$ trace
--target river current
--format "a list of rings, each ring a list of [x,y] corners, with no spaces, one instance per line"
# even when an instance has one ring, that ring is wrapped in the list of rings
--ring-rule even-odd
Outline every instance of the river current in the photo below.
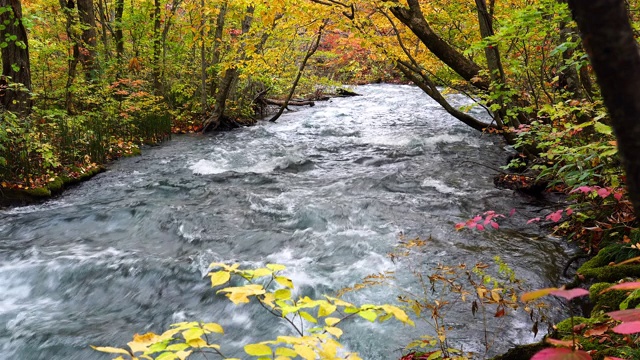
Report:
[[[218,134],[178,136],[160,146],[144,149],[142,156],[110,163],[108,171],[65,192],[62,196],[39,205],[0,210],[0,358],[23,360],[110,359],[108,355],[92,351],[88,345],[123,346],[134,333],[161,332],[174,322],[200,320],[221,323],[227,333],[218,340],[226,354],[242,357],[242,344],[274,338],[279,334],[290,334],[292,330],[253,304],[235,306],[212,289],[205,275],[210,262],[240,263],[251,268],[271,263],[284,264],[299,293],[318,297],[352,285],[371,273],[395,271],[394,287],[377,286],[346,295],[346,299],[360,304],[394,302],[400,288],[410,289],[418,283],[403,261],[393,261],[388,255],[403,237],[431,238],[418,263],[426,271],[440,263],[450,264],[488,262],[499,254],[532,289],[558,284],[558,275],[570,252],[561,239],[545,236],[537,227],[524,225],[529,217],[540,216],[530,199],[493,186],[494,171],[477,163],[499,168],[508,156],[500,140],[474,131],[455,120],[416,87],[397,85],[367,85],[355,89],[364,96],[335,99],[283,115],[277,123],[261,122],[256,126]],[[363,359],[399,359],[403,344],[433,330],[419,322],[414,329],[393,321],[373,326],[364,319],[348,322],[342,342],[351,351],[358,351]],[[472,317],[469,305],[465,311],[449,313],[447,320],[453,329],[449,341],[468,350],[482,350],[482,322]],[[505,351],[510,345],[534,340],[526,315],[508,317],[501,327],[488,329],[499,336],[491,353]],[[490,209],[507,213],[513,208],[518,210],[495,231],[455,231],[454,224]],[[454,103],[465,103],[463,97],[451,96]]]

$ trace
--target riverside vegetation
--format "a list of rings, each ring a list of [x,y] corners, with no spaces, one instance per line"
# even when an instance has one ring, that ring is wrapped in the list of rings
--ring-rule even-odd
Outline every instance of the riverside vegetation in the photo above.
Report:
[[[518,151],[500,182],[523,191],[543,182],[548,190],[565,194],[568,201],[531,222],[548,221],[553,231],[578,245],[591,260],[581,266],[571,287],[591,283],[592,319],[573,318],[574,325],[558,324],[556,338],[580,336],[569,345],[590,350],[595,358],[610,356],[633,358],[638,344],[635,335],[622,334],[603,313],[628,323],[630,314],[610,314],[636,304],[639,295],[635,285],[612,285],[622,279],[638,277],[637,180],[635,172],[625,177],[618,149],[630,167],[628,140],[618,122],[625,104],[614,107],[605,82],[595,83],[595,73],[602,72],[597,50],[579,37],[591,28],[573,20],[569,7],[585,18],[578,5],[557,0],[456,2],[444,0],[436,2],[367,0],[363,1],[284,0],[272,2],[252,1],[143,0],[133,6],[122,0],[3,1],[0,8],[3,74],[0,134],[0,183],[3,202],[22,202],[34,197],[48,197],[70,183],[93,175],[109,160],[137,153],[141,144],[154,144],[175,133],[225,129],[252,124],[263,115],[265,96],[280,100],[280,112],[295,104],[294,95],[309,101],[321,97],[321,86],[391,80],[413,82],[457,119],[475,129],[504,139]],[[268,282],[221,289],[235,302],[246,302],[250,297],[278,316],[291,315],[311,323],[325,321],[309,333],[297,328],[300,336],[247,346],[247,354],[259,357],[356,357],[339,351],[340,317],[328,317],[340,308],[344,317],[357,316],[370,320],[393,318],[410,325],[405,309],[419,316],[424,312],[418,299],[405,298],[405,308],[389,305],[352,305],[336,298],[295,300],[287,289],[293,286],[277,273],[278,265],[250,271],[224,265],[212,277],[212,286],[222,285],[231,274],[252,281],[265,278]],[[223,330],[216,324],[194,323],[179,324],[164,334],[137,336],[127,349],[106,348],[121,355],[166,359],[187,357],[193,350],[222,352],[207,336]],[[436,268],[436,274],[463,271],[475,297],[473,311],[497,305],[494,315],[515,307],[518,298],[505,264],[499,265],[506,278],[499,280],[482,273],[484,264],[466,269]],[[439,305],[428,305],[438,336],[411,345],[433,349],[409,353],[416,358],[460,358],[466,356],[448,345],[438,313]],[[467,94],[489,113],[492,122],[483,122],[466,109],[453,107],[445,95],[449,90]],[[602,14],[603,27],[629,23],[637,29],[640,3],[633,1],[601,1],[613,9],[623,9],[624,21],[611,22]],[[498,228],[501,209],[488,209],[457,228]],[[548,358],[586,358],[584,353],[570,349],[544,355]],[[465,299],[467,295],[454,279],[443,282]],[[576,294],[550,290],[554,294],[571,299]],[[617,69],[632,79],[633,69]]]

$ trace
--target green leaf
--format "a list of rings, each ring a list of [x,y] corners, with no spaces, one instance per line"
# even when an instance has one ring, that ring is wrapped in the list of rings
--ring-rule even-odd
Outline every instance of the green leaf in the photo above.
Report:
[[[603,124],[599,122],[595,122],[594,125],[595,130],[599,133],[607,135],[611,135],[612,133],[612,129],[610,126]]]
[[[249,344],[244,346],[244,349],[247,354],[255,356],[268,356],[272,355],[272,351],[270,347],[266,345],[262,344]]]

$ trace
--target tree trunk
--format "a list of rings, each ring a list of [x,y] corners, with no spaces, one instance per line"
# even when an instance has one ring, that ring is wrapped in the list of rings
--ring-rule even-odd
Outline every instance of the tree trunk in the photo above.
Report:
[[[418,0],[408,0],[408,8],[399,6],[389,8],[395,17],[408,27],[433,54],[447,65],[463,78],[476,87],[484,90],[488,89],[490,84],[488,79],[478,76],[482,68],[459,52],[445,41],[433,31],[423,14]]]
[[[211,126],[213,131],[218,127],[225,111],[226,105],[226,100],[228,99],[234,84],[236,83],[236,79],[238,75],[238,70],[235,66],[226,70],[222,81],[216,94],[214,110],[212,116],[205,120],[202,131],[203,132],[207,131]],[[253,20],[254,6],[249,6],[246,11],[246,15],[242,22],[242,34],[248,33],[251,27]],[[240,47],[240,58],[244,58],[245,54],[242,44]]]
[[[313,54],[317,51],[320,41],[322,37],[322,33],[326,24],[326,20],[319,28],[317,37],[313,43],[309,45],[309,47],[300,65],[295,79],[292,85],[289,93],[287,97],[284,102],[279,109],[279,111],[268,121],[275,122],[281,116],[291,100],[295,92],[297,86],[308,61]]]
[[[124,58],[124,38],[123,33],[122,22],[124,10],[124,0],[115,0],[114,28],[114,37],[116,49],[116,55],[119,65],[122,66]]]
[[[609,111],[613,127],[618,140],[618,146],[626,172],[629,196],[634,206],[636,216],[640,216],[640,155],[640,90],[640,53],[629,20],[625,0],[569,0],[568,2],[580,30],[583,43],[597,77],[605,104]]]
[[[16,40],[6,42],[1,51],[2,63],[2,79],[0,79],[0,101],[6,110],[25,115],[30,112],[32,103],[30,92],[32,88],[29,52],[27,34],[22,19],[22,10],[20,0],[0,0],[0,7],[11,9],[0,14],[0,23],[5,24],[5,28],[0,31],[0,35],[2,39],[6,39],[10,36],[15,36]],[[13,86],[16,84],[22,84],[19,86]]]
[[[93,0],[77,0],[77,7],[80,21],[83,26],[81,36],[81,44],[79,50],[79,59],[82,64],[87,80],[96,79],[98,67],[96,61],[96,46],[97,42],[96,25],[95,17],[94,13]]]
[[[216,26],[214,34],[214,39],[211,65],[216,66],[220,61],[222,50],[222,41],[223,33],[228,6],[228,2],[226,0],[220,7],[218,15],[216,21]],[[217,74],[214,73],[211,79],[210,92],[211,96],[215,96],[217,89]]]
[[[160,80],[161,76],[161,66],[160,62],[161,50],[161,40],[160,36],[161,22],[161,11],[160,0],[154,0],[153,19],[152,60],[152,79],[155,95],[162,95],[163,93],[162,85]]]

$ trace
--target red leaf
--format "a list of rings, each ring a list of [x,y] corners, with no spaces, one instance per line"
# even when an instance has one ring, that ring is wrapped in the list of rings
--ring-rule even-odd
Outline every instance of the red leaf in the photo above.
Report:
[[[572,340],[561,340],[550,338],[548,338],[544,341],[555,346],[565,347],[568,348],[572,348],[574,344]]]
[[[565,290],[557,290],[550,293],[552,295],[562,297],[568,300],[572,300],[574,298],[584,296],[589,294],[589,291],[581,288],[573,288],[575,289]]]
[[[509,214],[510,217],[514,215],[516,211],[516,209],[514,208],[512,209],[511,210]]]
[[[625,310],[609,312],[606,314],[608,315],[612,318],[619,321],[627,322],[631,322],[640,321],[640,309],[628,309],[630,310]]]
[[[631,334],[640,333],[640,321],[633,321],[631,322],[626,322],[619,325],[613,328],[612,331],[619,334]]]
[[[579,191],[586,194],[586,193],[590,193],[593,189],[592,187],[586,186],[582,186],[578,188],[571,191],[573,194],[573,192],[577,192]]]
[[[539,222],[541,220],[540,217],[536,217],[538,218],[534,218],[527,221],[527,224],[530,224],[534,222]]]
[[[573,213],[573,209],[569,208],[566,209],[566,214],[567,216],[571,216]]]
[[[616,193],[615,192],[614,197],[617,201],[620,201],[622,199],[623,195],[622,193]],[[612,359],[614,359],[613,357]]]
[[[625,282],[627,283],[623,283],[615,285],[601,291],[601,293],[602,293],[614,290],[633,290],[640,289],[640,282]]]
[[[626,360],[621,358],[615,357],[607,357],[609,356],[606,357],[602,360]]]
[[[465,226],[465,224],[463,223],[457,223],[455,226],[455,230],[459,231],[460,230],[464,228]]]
[[[612,193],[606,188],[602,188],[598,190],[597,193],[601,198],[605,198],[609,196]]]
[[[562,217],[563,209],[559,210],[546,216],[546,220],[550,220],[554,222],[559,222]]]
[[[490,224],[494,229],[499,229],[499,224],[493,221],[491,221]]]
[[[477,224],[476,229],[477,227],[477,230],[481,231],[485,230],[484,226],[480,224]]]
[[[610,328],[606,325],[600,325],[602,326],[595,327],[591,329],[586,330],[584,334],[585,337],[598,336],[602,335]]]
[[[544,349],[535,354],[530,360],[592,360],[591,356],[587,353],[579,350],[575,351],[565,348],[547,348],[549,349]]]

